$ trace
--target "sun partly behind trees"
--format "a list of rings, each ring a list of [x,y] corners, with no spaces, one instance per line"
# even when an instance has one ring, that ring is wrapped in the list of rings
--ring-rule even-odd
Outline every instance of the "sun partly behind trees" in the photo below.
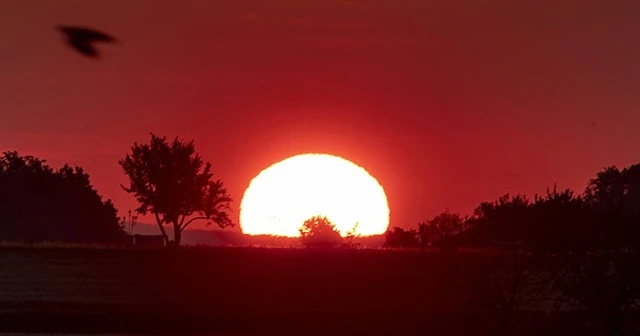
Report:
[[[348,160],[328,154],[300,154],[276,163],[260,172],[250,183],[244,194],[240,207],[240,225],[245,234],[257,235],[262,234],[295,237],[300,236],[300,228],[307,219],[318,216],[325,217],[336,226],[342,236],[346,236],[358,222],[358,228],[356,234],[364,236],[382,234],[387,230],[389,223],[389,207],[384,189],[377,180],[363,168]]]
[[[314,216],[304,222],[302,226],[299,230],[301,237],[302,246],[313,247],[334,247],[342,243],[343,239],[339,231],[334,224],[329,221],[326,217],[318,216]]]

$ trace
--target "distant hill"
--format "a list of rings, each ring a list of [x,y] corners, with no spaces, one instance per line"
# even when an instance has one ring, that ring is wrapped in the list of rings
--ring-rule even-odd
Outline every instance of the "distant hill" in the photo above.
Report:
[[[187,245],[234,245],[243,244],[245,234],[236,230],[208,229],[196,229],[190,230],[188,229],[183,232],[182,239],[182,244]],[[156,235],[160,234],[159,227],[155,224],[137,223],[133,230],[133,234],[152,235]],[[165,226],[165,230],[171,238],[173,235],[173,229],[169,227]]]
[[[190,230],[188,229],[183,232],[182,241],[184,245],[243,245],[266,246],[283,247],[300,245],[298,238],[285,237],[266,235],[246,235],[236,230],[224,229],[198,229]],[[154,235],[160,234],[157,225],[143,223],[139,223],[134,227],[133,234]],[[358,243],[363,246],[375,248],[383,245],[384,239],[383,235],[356,238]],[[165,226],[168,236],[173,236],[173,230]]]

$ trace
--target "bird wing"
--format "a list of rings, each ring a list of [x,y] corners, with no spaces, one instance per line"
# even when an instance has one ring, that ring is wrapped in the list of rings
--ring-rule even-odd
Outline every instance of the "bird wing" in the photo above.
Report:
[[[98,31],[90,29],[84,29],[82,32],[83,38],[93,41],[113,42],[117,40],[113,37],[105,33]]]
[[[84,43],[81,41],[71,41],[69,44],[77,51],[83,54],[88,57],[93,58],[98,58],[98,51],[90,44]]]
[[[84,40],[90,42],[94,41],[111,42],[115,42],[116,40],[114,37],[102,32],[92,29],[84,27],[58,26],[58,29],[65,33],[69,38],[76,40]]]

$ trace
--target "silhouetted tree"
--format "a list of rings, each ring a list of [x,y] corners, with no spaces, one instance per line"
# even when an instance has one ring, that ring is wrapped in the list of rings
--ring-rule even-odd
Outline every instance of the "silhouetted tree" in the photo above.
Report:
[[[420,223],[418,227],[418,234],[420,238],[420,245],[424,247],[429,245],[438,246],[450,245],[451,241],[451,238],[460,233],[465,229],[466,219],[459,214],[448,211],[444,211],[425,223]]]
[[[195,220],[207,220],[207,224],[214,223],[223,228],[233,225],[228,213],[231,200],[221,180],[212,180],[211,165],[208,161],[206,164],[196,152],[194,142],[190,141],[186,142],[176,138],[173,142],[168,142],[165,137],[161,137],[151,134],[151,140],[149,144],[134,144],[131,149],[131,153],[126,155],[119,163],[130,180],[129,187],[122,186],[124,190],[134,195],[140,204],[137,213],[142,214],[153,213],[159,228],[168,245],[169,239],[163,225],[172,225],[174,234],[174,245],[180,245],[182,231]]]
[[[555,186],[552,190],[547,189],[545,196],[536,195],[533,202],[520,195],[513,197],[506,195],[494,202],[484,202],[476,209],[472,218],[468,220],[469,232],[464,232],[465,242],[472,245],[489,246],[497,244],[506,245],[517,243],[530,250],[541,251],[583,250],[596,247],[600,238],[599,228],[595,226],[594,214],[591,207],[580,197],[576,197],[572,191],[568,189],[559,192]]]
[[[342,243],[343,239],[339,231],[333,223],[323,216],[315,216],[305,221],[300,229],[301,239],[302,245],[309,247],[333,247]]]
[[[82,168],[65,165],[57,171],[47,165],[46,161],[30,156],[21,156],[16,152],[5,152],[0,158],[0,229],[0,240],[27,241],[35,242],[48,241],[87,243],[123,243],[124,232],[120,226],[116,210],[110,200],[103,201],[91,184],[89,178]]]
[[[485,246],[490,246],[497,242],[522,242],[525,238],[523,229],[531,219],[529,210],[531,206],[530,202],[525,196],[519,195],[512,197],[508,194],[501,197],[496,202],[483,202],[475,209],[473,218],[469,219],[470,227],[467,236],[467,243],[472,245]]]
[[[593,230],[598,232],[599,246],[603,248],[640,247],[640,239],[636,238],[640,235],[640,163],[626,168],[621,171],[614,166],[605,169],[597,174],[596,178],[590,180],[585,192],[585,198],[594,211],[597,229]]]
[[[625,196],[627,193],[627,188],[623,174],[616,166],[606,167],[603,171],[598,172],[596,178],[590,180],[585,192],[585,196],[587,200],[601,208],[614,208],[625,203]]]
[[[386,232],[385,235],[385,241],[384,246],[394,248],[402,248],[419,247],[419,240],[418,233],[413,229],[405,230],[398,227],[394,227],[393,229]]]
[[[555,186],[552,190],[547,189],[546,194],[542,196],[537,195],[529,210],[529,217],[528,226],[523,229],[524,236],[523,238],[528,248],[538,251],[574,251],[588,249],[594,245],[594,234],[598,234],[593,229],[593,216],[591,210],[581,197],[576,197],[572,191],[568,189],[559,192]]]

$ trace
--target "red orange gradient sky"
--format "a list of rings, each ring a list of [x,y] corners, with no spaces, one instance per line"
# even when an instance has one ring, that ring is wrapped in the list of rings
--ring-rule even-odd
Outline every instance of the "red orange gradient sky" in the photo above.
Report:
[[[407,227],[447,209],[469,213],[479,202],[493,199],[506,192],[536,193],[555,183],[581,191],[587,180],[603,167],[612,164],[623,166],[639,161],[640,134],[640,45],[638,41],[640,1],[474,0],[312,0],[158,1],[4,0],[0,5],[0,148],[43,157],[56,166],[66,161],[86,167],[96,188],[122,211],[135,208],[135,201],[119,188],[126,181],[117,163],[134,141],[147,141],[149,132],[195,139],[202,155],[213,163],[215,173],[226,182],[235,199],[234,212],[250,179],[269,164],[302,152],[326,152],[347,158],[369,170],[386,187],[391,209],[391,225]],[[121,45],[100,47],[105,57],[99,61],[87,60],[65,47],[54,26],[58,24],[87,25],[110,33],[121,39]]]

